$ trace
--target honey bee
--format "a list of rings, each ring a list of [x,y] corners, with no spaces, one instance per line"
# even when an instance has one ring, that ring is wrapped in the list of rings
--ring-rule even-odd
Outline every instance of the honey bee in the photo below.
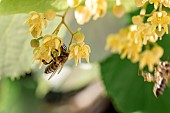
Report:
[[[163,93],[165,89],[167,84],[168,84],[168,80],[170,77],[170,62],[166,61],[162,61],[164,62],[161,62],[155,67],[154,72],[154,76],[150,73],[149,73],[142,71],[141,75],[144,77],[144,81],[153,82],[155,83],[153,89],[154,95],[157,97],[163,94]]]
[[[69,51],[68,53],[67,48],[64,43],[61,47],[61,51],[60,56],[55,57],[51,54],[53,58],[53,60],[52,60],[48,63],[44,60],[41,61],[46,65],[49,64],[45,69],[44,73],[48,74],[51,73],[52,73],[48,80],[52,78],[55,74],[57,72],[57,70],[59,74],[63,66],[67,60],[69,55]]]

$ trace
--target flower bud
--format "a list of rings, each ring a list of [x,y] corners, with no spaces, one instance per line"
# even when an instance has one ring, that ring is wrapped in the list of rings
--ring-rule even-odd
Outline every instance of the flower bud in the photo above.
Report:
[[[30,43],[31,47],[35,48],[38,47],[39,47],[39,41],[36,39],[32,39]]]
[[[78,43],[82,43],[83,42],[85,37],[83,33],[79,31],[77,32],[73,35],[73,40],[77,41],[75,42]]]
[[[55,18],[56,14],[57,13],[53,10],[48,10],[48,11],[44,13],[45,18],[48,20],[53,20]]]
[[[73,7],[71,8],[78,6],[79,5],[81,0],[67,0],[68,6]]]

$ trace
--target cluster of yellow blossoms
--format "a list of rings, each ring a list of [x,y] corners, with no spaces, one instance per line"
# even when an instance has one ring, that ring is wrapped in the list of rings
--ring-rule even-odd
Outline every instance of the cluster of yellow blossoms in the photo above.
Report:
[[[89,21],[92,16],[93,16],[94,21],[95,20],[99,18],[99,17],[103,17],[106,14],[107,10],[107,4],[106,0],[85,0],[85,4],[84,5],[80,5],[81,0],[66,0],[68,1],[68,5],[71,7],[76,7],[75,13],[75,17],[77,21],[77,23],[82,24],[83,24]]]
[[[89,59],[90,47],[84,43],[84,38],[85,38],[84,34],[80,32],[80,30],[74,33],[72,32],[65,22],[65,16],[68,11],[69,8],[68,7],[63,15],[58,14],[57,15],[55,11],[51,10],[48,11],[44,13],[39,13],[35,12],[35,11],[30,13],[30,17],[26,20],[26,24],[28,24],[30,28],[29,27],[29,32],[31,33],[34,38],[34,39],[31,40],[31,46],[34,48],[33,53],[34,54],[33,61],[38,60],[39,62],[39,67],[41,67],[44,62],[49,63],[56,58],[61,55],[61,46],[63,46],[64,42],[64,40],[58,36],[58,32],[59,32],[62,25],[64,25],[72,36],[71,39],[67,52],[69,52],[69,59],[73,58],[74,56],[76,65],[82,61],[79,59],[84,58],[89,62]],[[53,20],[56,16],[63,18],[57,27],[51,35],[47,34],[43,36],[42,35],[42,31],[43,27],[47,27],[47,20],[49,21]]]
[[[47,26],[47,20],[53,20],[56,15],[56,13],[52,10],[50,10],[44,13],[38,13],[34,11],[30,12],[30,17],[26,20],[26,24],[28,24],[30,28],[29,27],[29,31],[35,39],[36,38],[37,38],[41,36],[42,34],[42,28]]]
[[[121,4],[121,0],[115,0],[116,3],[113,5],[112,11],[115,16],[120,18],[121,17],[124,15],[125,11],[125,9],[122,3]]]
[[[158,8],[160,4],[162,4],[166,7],[169,7],[170,9],[170,1],[168,0],[135,0],[137,7],[141,7],[147,3],[148,1],[150,4],[154,4],[154,8],[157,9]]]
[[[127,55],[127,58],[131,60],[134,63],[138,61],[139,61],[140,70],[141,69],[143,69],[146,65],[148,66],[150,71],[153,71],[154,64],[155,64],[159,63],[160,59],[160,58],[163,54],[163,49],[159,46],[155,44],[151,50],[147,49],[143,51],[142,50],[143,44],[142,40],[136,40],[136,38],[141,38],[145,35],[138,37],[135,36],[138,35],[139,32],[135,29],[137,27],[133,25],[133,26],[128,27],[130,28],[120,30],[118,34],[113,34],[108,37],[107,42],[106,49],[108,49],[110,48],[113,53],[117,53],[121,54],[121,58],[125,58]],[[142,35],[141,33],[140,35]]]
[[[168,34],[168,25],[170,22],[170,17],[166,11],[166,7],[170,8],[170,0],[135,0],[136,6],[141,8],[140,14],[132,17],[132,22],[134,23],[127,28],[123,29],[117,34],[113,34],[109,36],[107,40],[106,49],[111,49],[115,53],[121,54],[121,59],[126,57],[133,62],[139,62],[140,69],[143,69],[146,65],[150,71],[154,71],[153,70],[154,65],[158,63],[163,54],[163,50],[156,42],[161,39],[165,33]],[[50,10],[44,13],[31,12],[29,17],[26,22],[30,26],[29,31],[32,35],[35,38],[31,40],[31,46],[34,47],[34,56],[33,60],[39,60],[41,66],[44,59],[47,62],[49,62],[53,59],[52,56],[60,56],[61,51],[61,47],[64,43],[64,40],[58,36],[58,32],[59,32],[62,25],[64,25],[72,36],[68,49],[69,55],[69,59],[75,58],[75,64],[81,63],[81,58],[85,58],[88,63],[89,61],[89,55],[91,51],[89,46],[84,43],[84,34],[80,32],[80,28],[74,33],[72,32],[65,22],[64,18],[69,8],[68,8],[63,15],[58,14],[54,11]],[[83,24],[88,22],[92,17],[94,21],[95,20],[105,15],[108,9],[109,1],[105,0],[67,0],[68,6],[75,9],[74,13],[78,24]],[[60,23],[51,35],[47,34],[42,37],[42,29],[48,25],[47,20],[49,21],[53,20],[57,16],[62,18]],[[122,17],[125,11],[125,7],[122,3],[123,0],[115,0],[112,8],[112,13],[118,17]],[[153,4],[154,8],[150,14],[146,14],[147,10],[147,4]]]
[[[163,49],[157,44],[155,43],[159,40],[158,39],[162,40],[162,37],[165,33],[168,34],[168,24],[170,24],[170,17],[165,10],[161,10],[163,6],[168,7],[170,7],[170,1],[168,0],[135,0],[137,6],[142,8],[140,14],[141,15],[133,16],[132,20],[133,24],[133,25],[125,29],[119,30],[121,31],[117,34],[113,34],[109,36],[107,40],[106,49],[107,49],[111,48],[112,52],[121,54],[121,58],[125,58],[127,56],[128,59],[131,59],[132,62],[138,62],[139,60],[139,65],[140,69],[142,69],[146,66],[148,66],[149,71],[153,71],[154,68],[153,68],[155,64],[158,64],[163,54]],[[146,14],[146,7],[142,7],[142,6],[146,5],[147,2],[151,4],[154,4],[154,8],[152,12],[150,14]]]
[[[81,58],[85,58],[88,63],[89,61],[89,54],[91,51],[90,47],[84,43],[84,34],[80,32],[80,29],[78,29],[78,31],[74,34],[73,39],[74,43],[71,44],[69,50],[70,48],[70,53],[69,58],[70,60],[73,56],[75,59],[75,64],[78,65],[76,64],[81,63]]]

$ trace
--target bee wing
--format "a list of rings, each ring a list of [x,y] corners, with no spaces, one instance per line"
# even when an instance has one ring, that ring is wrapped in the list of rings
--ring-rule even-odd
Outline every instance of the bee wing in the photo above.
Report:
[[[48,79],[49,80],[54,76],[57,71],[58,70],[55,70]]]
[[[60,73],[63,67],[64,66],[59,66],[59,70],[57,69],[54,71],[48,79],[49,80],[55,75],[58,70],[58,75]]]
[[[58,72],[58,75],[60,73],[63,67],[64,66],[61,66]]]

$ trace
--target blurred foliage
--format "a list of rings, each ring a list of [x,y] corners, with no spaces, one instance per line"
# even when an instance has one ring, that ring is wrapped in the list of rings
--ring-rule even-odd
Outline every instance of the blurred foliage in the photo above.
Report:
[[[125,60],[120,59],[120,55],[112,55],[105,60],[101,62],[101,68],[102,78],[109,96],[113,99],[113,102],[119,111],[123,113],[129,113],[133,112],[140,111],[143,113],[169,113],[170,111],[169,107],[170,101],[167,100],[169,100],[170,90],[169,88],[166,88],[163,95],[157,98],[154,95],[152,89],[153,91],[153,83],[149,83],[145,82],[141,76],[138,76],[138,64],[132,64],[129,60],[125,59]],[[169,60],[170,53],[169,51],[170,45],[168,44],[170,41],[169,35],[167,35],[163,37],[163,38],[159,43],[164,49],[164,55],[161,60]]]
[[[40,102],[41,102],[35,95],[35,91],[37,84],[35,80],[34,80],[32,76],[27,75],[27,76],[23,78],[23,77],[19,80],[12,81],[12,80],[7,78],[2,80],[1,79],[0,86],[0,106],[0,113],[40,113],[40,107],[42,107]]]
[[[0,0],[0,15],[6,15],[20,13],[29,13],[31,11],[43,12],[49,9],[53,9],[57,11],[59,11],[63,10],[67,8],[67,0]]]

